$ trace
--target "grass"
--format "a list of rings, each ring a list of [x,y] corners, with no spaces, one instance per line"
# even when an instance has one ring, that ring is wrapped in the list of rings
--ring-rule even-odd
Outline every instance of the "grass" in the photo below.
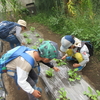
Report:
[[[94,47],[95,55],[96,53],[99,57],[100,53],[100,40],[99,42],[100,34],[100,17],[95,16],[92,20],[89,16],[85,15],[79,15],[78,17],[78,15],[74,17],[67,17],[69,16],[65,17],[64,15],[57,16],[47,15],[43,13],[41,13],[37,14],[37,15],[30,18],[31,17],[27,17],[27,20],[33,22],[37,22],[46,26],[50,28],[48,29],[50,29],[57,34],[60,34],[62,36],[71,34],[69,35],[73,35],[84,41],[91,41]]]

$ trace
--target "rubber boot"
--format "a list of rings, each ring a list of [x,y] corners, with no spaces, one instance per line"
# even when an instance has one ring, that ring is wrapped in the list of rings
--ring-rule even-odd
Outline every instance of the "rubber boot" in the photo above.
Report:
[[[85,67],[84,66],[83,66],[76,67],[79,69],[76,71],[83,71],[81,70]],[[75,67],[75,69],[76,69],[76,68]]]

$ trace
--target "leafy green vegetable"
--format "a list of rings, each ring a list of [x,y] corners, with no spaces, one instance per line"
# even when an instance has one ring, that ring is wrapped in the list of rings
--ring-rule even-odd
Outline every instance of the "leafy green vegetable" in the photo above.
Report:
[[[66,97],[67,93],[64,88],[60,88],[60,90],[58,91],[60,95],[59,96],[60,98],[59,99],[57,98],[56,100],[70,100],[70,99]]]
[[[46,75],[50,76],[50,77],[54,76],[53,72],[55,71],[51,68],[47,70],[46,71]]]
[[[75,72],[79,69],[77,68],[73,70],[71,68],[68,72],[69,77],[69,81],[71,81],[80,80],[81,78],[82,77]]]
[[[84,92],[83,94],[87,96],[92,100],[99,100],[98,97],[99,95],[100,97],[100,91],[98,90],[96,90],[96,94],[93,94],[93,92],[91,88],[89,86],[88,89],[89,93],[85,91]]]

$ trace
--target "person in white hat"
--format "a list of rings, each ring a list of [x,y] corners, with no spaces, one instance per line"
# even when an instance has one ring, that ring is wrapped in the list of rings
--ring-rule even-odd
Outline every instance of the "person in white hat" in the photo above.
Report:
[[[78,71],[80,71],[85,67],[87,62],[89,62],[89,56],[90,56],[88,47],[84,44],[85,45],[82,45],[82,41],[75,37],[70,35],[65,35],[67,36],[62,37],[61,41],[61,45],[60,49],[61,51],[67,53],[61,58],[63,59],[67,59],[68,61],[73,60],[77,60],[78,62],[79,63],[74,63],[73,66],[74,68],[78,68]]]
[[[25,30],[27,25],[26,21],[25,21],[21,19],[19,19],[17,23],[8,21],[3,21],[2,20],[1,25],[5,25],[5,27],[9,27],[10,28],[6,28],[10,30],[8,31],[5,30],[5,34],[9,34],[3,38],[0,38],[3,40],[9,42],[11,48],[14,48],[15,46],[26,45],[26,44],[23,39],[22,35],[20,34],[22,30],[23,32]]]

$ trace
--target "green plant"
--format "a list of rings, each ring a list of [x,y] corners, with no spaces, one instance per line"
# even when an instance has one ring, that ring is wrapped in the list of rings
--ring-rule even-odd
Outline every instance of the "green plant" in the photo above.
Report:
[[[36,27],[30,27],[30,31],[34,32],[35,28]]]
[[[45,39],[40,38],[38,39],[41,44],[44,40]]]
[[[74,3],[70,0],[69,1],[67,4],[68,10],[68,14],[69,12],[70,16],[72,16],[76,15],[76,10],[74,6],[73,7]]]
[[[32,39],[27,38],[26,40],[28,45],[29,44],[30,44],[32,40]]]
[[[49,13],[48,12],[50,13],[51,12],[51,8],[53,8],[53,7],[57,9],[59,8],[60,9],[62,2],[59,1],[61,0],[55,0],[57,1],[51,0],[46,0],[48,1],[44,0],[41,0],[43,1],[36,0],[36,2],[35,2],[37,6],[38,11],[42,12],[40,11],[45,12]],[[42,5],[41,6],[41,4],[42,4]]]
[[[37,32],[35,36],[38,37],[39,37],[39,34]]]
[[[92,100],[99,100],[98,97],[99,95],[100,97],[100,91],[98,90],[96,90],[96,94],[93,94],[93,92],[91,88],[89,86],[88,88],[89,92],[88,94],[85,90],[83,94],[87,96]]]
[[[60,88],[60,90],[58,91],[60,95],[59,97],[61,97],[59,99],[57,98],[56,100],[71,100],[65,96],[67,95],[67,94],[64,88]]]
[[[5,97],[0,97],[0,100],[3,100],[4,98]]]
[[[37,49],[37,46],[35,45],[30,48],[34,49]]]
[[[46,70],[46,73],[47,77],[51,77],[54,76],[54,72],[53,74],[54,70],[52,68],[48,68],[50,69]]]
[[[94,47],[95,54],[94,52],[94,54],[98,56],[100,60],[100,40],[99,42],[100,36],[100,22],[99,24],[100,16],[100,9],[97,10],[99,11],[97,15],[96,13],[98,12],[93,12],[92,14],[92,10],[99,7],[98,6],[96,7],[96,2],[92,0],[93,1],[89,0],[88,1],[84,0],[79,0],[76,4],[76,0],[75,1],[71,1],[76,5],[75,7],[76,13],[75,11],[76,15],[75,17],[69,17],[67,12],[67,15],[64,15],[65,9],[63,9],[64,12],[58,16],[56,16],[58,12],[53,12],[53,14],[49,12],[49,14],[43,12],[36,15],[37,16],[30,17],[31,23],[32,21],[35,22],[39,22],[39,23],[44,25],[46,26],[55,33],[60,34],[62,36],[71,34],[72,35],[73,35],[78,38],[84,41],[91,41],[91,42]],[[93,9],[92,8],[92,6],[94,6],[95,6],[95,8],[93,7]],[[93,5],[91,5],[92,2]],[[99,5],[98,2],[97,4]],[[66,5],[67,7],[67,4]],[[87,13],[88,12],[90,13]],[[95,14],[95,17],[94,15]]]
[[[66,64],[65,60],[57,59],[54,58],[54,59],[56,62],[58,66],[66,65]]]
[[[7,20],[9,17],[9,20],[14,20],[19,19],[19,16],[21,19],[22,16],[20,10],[23,6],[22,7],[21,3],[16,0],[0,0],[1,1],[3,2],[1,3],[3,7],[3,12],[4,10]]]
[[[29,34],[25,33],[23,33],[23,36],[26,38],[30,37],[29,36]]]
[[[75,72],[79,69],[77,68],[72,70],[71,68],[68,72],[69,78],[68,80],[71,81],[80,80],[81,78],[82,77]]]
[[[39,46],[40,42],[39,44],[39,41],[36,41],[36,46]]]
[[[3,7],[2,11],[5,12],[6,12],[7,9],[6,4],[6,0],[0,0],[1,2],[2,7]]]

